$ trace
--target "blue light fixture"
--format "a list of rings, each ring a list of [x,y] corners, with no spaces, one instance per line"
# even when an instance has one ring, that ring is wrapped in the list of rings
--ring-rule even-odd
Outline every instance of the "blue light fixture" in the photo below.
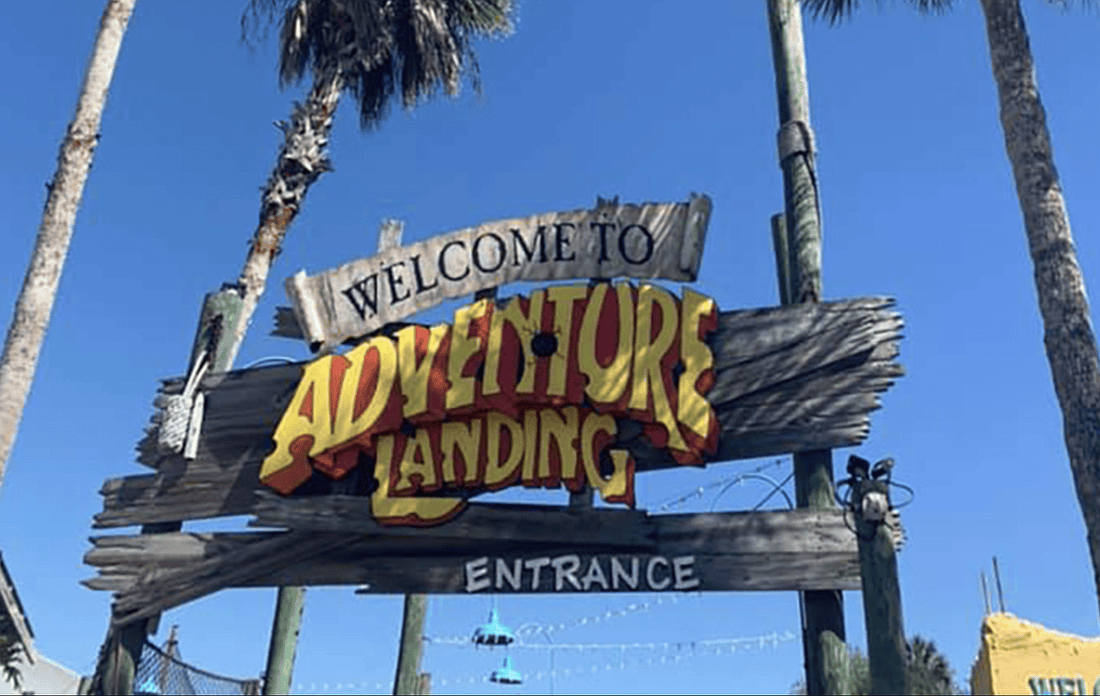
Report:
[[[519,671],[513,668],[511,663],[510,656],[506,656],[500,668],[493,671],[490,676],[490,681],[497,683],[515,685],[522,684],[523,680],[522,676]]]
[[[515,641],[515,637],[512,630],[499,622],[495,605],[491,610],[488,622],[478,627],[473,634],[472,640],[475,645],[489,646],[508,645]]]

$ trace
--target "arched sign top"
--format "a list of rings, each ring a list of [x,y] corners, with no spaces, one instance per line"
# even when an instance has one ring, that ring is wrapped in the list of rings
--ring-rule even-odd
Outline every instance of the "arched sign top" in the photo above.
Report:
[[[448,300],[512,282],[622,277],[690,282],[696,280],[711,209],[710,197],[694,194],[686,203],[602,204],[590,209],[554,212],[492,222],[440,235],[411,245],[396,247],[312,276],[301,271],[286,281],[286,288],[306,340],[316,349],[330,348],[348,339],[367,335],[389,323],[396,322]]]

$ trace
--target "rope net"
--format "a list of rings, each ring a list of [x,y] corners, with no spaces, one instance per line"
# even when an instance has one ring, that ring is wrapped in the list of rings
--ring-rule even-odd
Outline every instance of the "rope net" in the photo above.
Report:
[[[191,666],[169,655],[150,642],[145,642],[134,680],[134,694],[195,695],[229,695],[252,696],[260,694],[260,679],[240,680],[217,675]]]

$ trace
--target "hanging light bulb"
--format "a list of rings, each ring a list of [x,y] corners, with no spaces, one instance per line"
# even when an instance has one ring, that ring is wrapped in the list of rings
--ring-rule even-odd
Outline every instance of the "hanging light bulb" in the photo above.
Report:
[[[493,671],[490,676],[490,681],[497,683],[517,685],[522,684],[523,680],[522,676],[518,670],[514,669],[509,656],[505,656],[504,660],[501,667]]]
[[[478,627],[473,634],[472,640],[475,645],[486,645],[490,646],[503,645],[508,645],[515,641],[515,637],[512,630],[499,622],[497,611],[494,606],[490,613],[488,622]]]

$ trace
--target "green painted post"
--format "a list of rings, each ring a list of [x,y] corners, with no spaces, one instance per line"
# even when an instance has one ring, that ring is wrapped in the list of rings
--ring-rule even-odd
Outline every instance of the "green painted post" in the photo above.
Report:
[[[775,75],[780,126],[778,138],[779,160],[783,175],[785,213],[771,218],[781,296],[784,304],[816,302],[822,298],[821,269],[822,240],[817,180],[814,165],[814,148],[809,112],[808,89],[799,0],[766,0]],[[839,591],[805,591],[803,595],[803,642],[808,694],[847,693],[847,650],[843,648],[846,636],[843,612],[843,597]],[[835,507],[831,449],[794,453],[794,475],[797,505],[801,508],[826,509]],[[786,229],[786,250],[778,230]]]
[[[420,693],[422,684],[420,669],[422,659],[424,630],[427,606],[427,594],[407,594],[405,597],[397,667],[393,692],[394,696],[414,696]]]
[[[305,587],[280,587],[278,592],[263,686],[263,694],[284,695],[289,693],[305,600]]]

